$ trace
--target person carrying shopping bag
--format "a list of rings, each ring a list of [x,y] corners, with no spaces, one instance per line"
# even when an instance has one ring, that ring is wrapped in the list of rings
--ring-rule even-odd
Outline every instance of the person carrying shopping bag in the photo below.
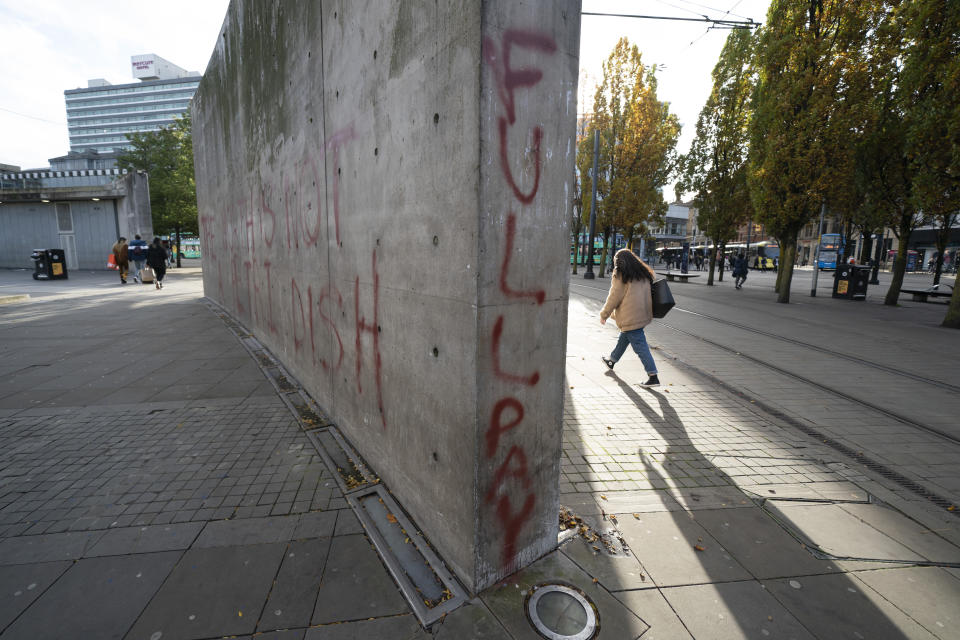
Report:
[[[600,314],[602,325],[612,315],[621,332],[617,343],[609,358],[601,356],[602,361],[611,371],[630,345],[639,357],[649,377],[641,386],[648,387],[659,386],[658,372],[644,333],[644,327],[651,323],[653,318],[653,305],[651,288],[654,280],[654,271],[629,249],[622,249],[615,254],[609,293]]]

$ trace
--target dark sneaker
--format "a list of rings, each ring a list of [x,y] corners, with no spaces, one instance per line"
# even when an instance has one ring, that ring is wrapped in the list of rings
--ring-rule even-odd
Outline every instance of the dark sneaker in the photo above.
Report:
[[[651,375],[648,380],[640,385],[644,387],[656,387],[660,385],[660,382],[657,375]]]
[[[616,363],[607,357],[601,356],[601,359],[608,369],[613,370],[614,367]]]

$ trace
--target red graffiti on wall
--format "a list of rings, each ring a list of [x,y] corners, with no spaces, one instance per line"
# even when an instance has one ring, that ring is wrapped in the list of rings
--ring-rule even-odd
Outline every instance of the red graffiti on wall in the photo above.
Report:
[[[499,46],[492,38],[485,37],[483,43],[483,57],[492,70],[499,99],[504,111],[496,120],[501,170],[517,201],[522,205],[530,205],[538,193],[541,173],[541,148],[543,129],[539,126],[533,127],[531,149],[534,174],[533,183],[528,192],[521,191],[511,168],[508,141],[511,127],[516,121],[516,89],[534,87],[543,79],[543,71],[535,67],[513,68],[510,63],[511,49],[517,47],[551,55],[557,50],[554,40],[545,34],[532,31],[509,29],[504,32]],[[494,473],[485,496],[487,505],[496,502],[495,513],[503,532],[501,547],[501,564],[504,572],[510,573],[517,564],[517,541],[536,503],[536,494],[530,490],[531,478],[525,450],[518,444],[511,444],[503,461]],[[492,461],[500,447],[501,440],[509,438],[509,432],[522,428],[525,412],[524,404],[516,397],[508,396],[499,399],[494,406],[485,436],[486,458]],[[543,290],[518,291],[509,286],[510,267],[516,236],[516,214],[508,210],[504,242],[504,254],[499,276],[499,290],[508,299],[530,298],[538,305],[543,304],[547,293]],[[500,359],[500,347],[505,328],[505,314],[497,316],[492,330],[491,347],[494,376],[499,380],[527,387],[535,386],[540,380],[539,371],[524,375],[503,371]],[[505,485],[511,480],[526,492],[522,506],[516,510]],[[506,421],[504,414],[509,408],[514,414]]]
[[[373,319],[368,322],[365,316],[360,316],[360,293],[359,276],[355,278],[354,300],[355,320],[356,378],[358,393],[362,394],[361,374],[362,370],[363,350],[361,337],[364,332],[372,335],[377,402],[383,428],[386,429],[386,418],[382,398],[382,388],[381,373],[382,367],[380,345],[379,306],[379,277],[377,269],[377,255],[375,249],[372,256],[373,298]]]
[[[338,247],[340,243],[340,214],[339,201],[340,169],[339,163],[340,155],[340,149],[348,142],[355,138],[355,132],[352,124],[333,133],[327,140],[325,148],[328,152],[332,150],[333,172],[333,206],[335,233],[335,239]]]
[[[500,361],[500,342],[502,337],[504,326],[504,316],[500,315],[497,319],[493,330],[492,339],[492,354],[494,374],[499,378],[506,381],[529,386],[533,386],[537,384],[540,378],[539,372],[534,372],[526,376],[522,375],[507,373],[502,369]]]
[[[514,245],[516,230],[516,217],[514,213],[510,212],[507,219],[505,247],[503,261],[501,266],[499,283],[501,292],[509,298],[532,298],[536,301],[538,305],[543,303],[545,298],[545,291],[541,289],[529,291],[520,291],[512,289],[508,283],[509,268]]]
[[[335,323],[332,319],[324,313],[323,306],[324,300],[329,299],[333,300],[335,295],[338,309],[343,310],[343,302],[341,294],[335,287],[327,286],[320,293],[317,304],[318,313],[323,321],[329,326],[333,336],[336,338],[338,350],[337,361],[333,367],[334,371],[339,369],[344,359],[344,350],[342,341],[339,332]],[[329,363],[322,357],[320,361],[322,367],[326,370],[330,367]]]

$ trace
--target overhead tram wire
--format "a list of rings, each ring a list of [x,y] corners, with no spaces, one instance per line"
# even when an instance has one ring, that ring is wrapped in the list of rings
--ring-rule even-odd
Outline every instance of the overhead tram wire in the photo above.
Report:
[[[615,13],[597,12],[580,12],[584,16],[618,17],[642,19],[665,20],[692,22],[710,23],[716,27],[721,28],[738,28],[749,29],[758,28],[762,24],[753,20],[743,21],[717,19],[713,19],[708,17],[692,18],[672,16],[665,16]]]
[[[716,7],[712,7],[690,0],[676,0],[686,4],[691,5],[712,11],[719,12],[723,11],[723,16],[731,15],[746,20],[750,20],[749,17],[733,13],[733,11],[743,0],[738,0],[731,8],[725,11]]]

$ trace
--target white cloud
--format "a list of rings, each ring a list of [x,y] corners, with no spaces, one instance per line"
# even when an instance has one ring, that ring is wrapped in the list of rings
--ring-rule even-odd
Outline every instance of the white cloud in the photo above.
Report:
[[[69,150],[63,90],[87,86],[88,79],[104,78],[115,84],[135,82],[130,71],[130,55],[154,53],[188,70],[203,72],[213,49],[228,6],[228,0],[167,0],[161,3],[123,2],[116,0],[46,0],[42,3],[27,3],[20,0],[0,0],[0,59],[4,60],[4,80],[0,87],[0,162],[33,168],[46,166],[48,158],[64,154]]]

